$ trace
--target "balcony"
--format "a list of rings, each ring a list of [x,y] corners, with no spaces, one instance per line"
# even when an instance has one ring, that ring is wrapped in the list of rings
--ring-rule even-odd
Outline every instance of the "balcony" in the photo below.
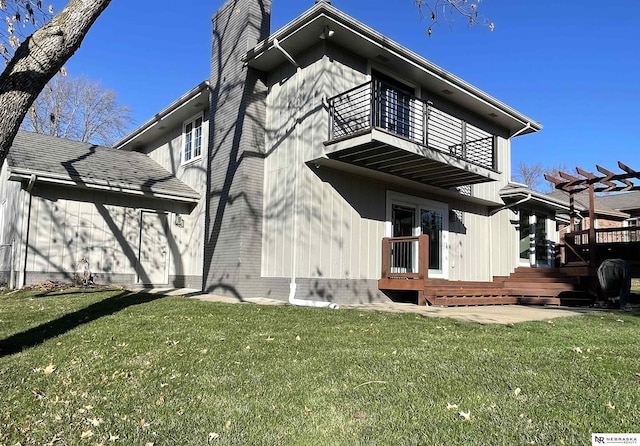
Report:
[[[447,188],[499,180],[496,158],[496,140],[495,136],[426,102],[379,80],[375,80],[354,88],[330,99],[329,104],[330,122],[328,140],[325,144],[325,154],[330,159],[438,187]]]

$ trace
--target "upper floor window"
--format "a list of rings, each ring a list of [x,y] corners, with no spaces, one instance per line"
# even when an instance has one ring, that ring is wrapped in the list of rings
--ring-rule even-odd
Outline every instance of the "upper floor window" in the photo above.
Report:
[[[198,115],[198,116],[189,121],[185,122],[183,128],[183,163],[186,163],[190,161],[202,157],[203,135],[203,119],[202,115]]]

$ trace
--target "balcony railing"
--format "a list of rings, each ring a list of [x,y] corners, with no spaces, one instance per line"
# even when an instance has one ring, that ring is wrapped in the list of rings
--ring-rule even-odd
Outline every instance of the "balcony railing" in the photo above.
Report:
[[[594,258],[596,265],[603,260],[609,258],[622,258],[636,261],[640,260],[639,256],[640,244],[640,227],[620,227],[618,228],[612,228],[594,229],[592,235],[588,229],[571,233],[565,234],[561,252],[564,263],[582,262],[589,263],[591,259],[590,252],[592,246],[595,252]]]
[[[429,237],[425,235],[414,236],[387,238],[383,238],[382,251],[382,279],[415,279],[424,280],[428,278],[429,260]]]
[[[329,100],[330,123],[329,140],[345,138],[375,128],[381,129],[403,138],[481,167],[496,171],[495,136],[437,108],[430,102],[425,102],[382,81],[374,80],[354,88],[334,97]]]

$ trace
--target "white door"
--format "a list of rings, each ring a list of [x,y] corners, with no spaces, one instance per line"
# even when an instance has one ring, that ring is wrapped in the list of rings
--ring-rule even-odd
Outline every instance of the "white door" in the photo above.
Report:
[[[168,279],[167,261],[168,259],[168,242],[167,238],[168,220],[166,213],[147,212],[143,211],[141,215],[140,238],[138,276],[138,282],[144,284],[168,284]]]

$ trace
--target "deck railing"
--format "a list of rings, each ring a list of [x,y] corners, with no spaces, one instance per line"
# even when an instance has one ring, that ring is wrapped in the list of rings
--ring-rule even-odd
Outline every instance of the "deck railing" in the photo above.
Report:
[[[595,240],[590,241],[590,233],[589,229],[566,234],[565,233],[564,240],[562,257],[565,263],[580,262],[585,262],[589,263],[590,257],[590,246],[595,246],[595,257],[597,263],[607,258],[623,258],[629,260],[640,260],[638,257],[638,244],[640,241],[640,227],[620,227],[616,228],[594,229]]]
[[[425,235],[416,236],[384,238],[382,244],[382,279],[402,279],[407,280],[411,279],[424,280],[428,278],[429,258],[429,237]]]
[[[372,128],[381,129],[429,148],[437,150],[464,161],[496,171],[495,136],[434,106],[432,102],[426,102],[377,79],[363,84],[329,99],[330,126],[329,131],[329,140],[344,138]]]

